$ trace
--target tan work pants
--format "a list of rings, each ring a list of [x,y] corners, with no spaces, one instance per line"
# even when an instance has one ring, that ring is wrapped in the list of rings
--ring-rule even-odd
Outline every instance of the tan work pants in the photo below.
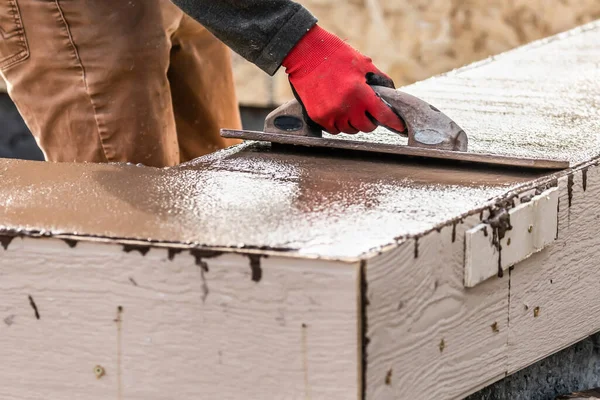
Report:
[[[241,124],[232,75],[230,50],[197,22],[185,14],[169,0],[0,0],[0,69],[8,85],[8,92],[48,160],[59,162],[130,162],[159,167],[175,165],[239,142],[221,138],[218,131],[222,128],[240,129]]]

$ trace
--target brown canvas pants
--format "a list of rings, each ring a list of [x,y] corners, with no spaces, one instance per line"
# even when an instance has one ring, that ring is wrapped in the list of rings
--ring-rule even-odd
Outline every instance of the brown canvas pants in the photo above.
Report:
[[[221,138],[218,131],[222,128],[240,129],[241,124],[232,75],[230,50],[198,23],[185,14],[169,0],[0,0],[0,69],[7,83],[9,93],[48,160],[59,162],[130,162],[159,167],[175,165],[239,142]]]

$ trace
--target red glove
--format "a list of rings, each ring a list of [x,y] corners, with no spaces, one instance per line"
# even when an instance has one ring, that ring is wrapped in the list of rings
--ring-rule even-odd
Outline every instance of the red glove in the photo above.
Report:
[[[336,135],[341,132],[352,134],[359,132],[372,132],[378,124],[400,132],[406,131],[404,123],[394,111],[381,100],[369,85],[377,85],[395,88],[393,81],[374,66],[371,59],[361,54],[338,37],[315,25],[295,46],[283,61],[294,94],[305,110],[310,122],[318,124],[320,129]]]

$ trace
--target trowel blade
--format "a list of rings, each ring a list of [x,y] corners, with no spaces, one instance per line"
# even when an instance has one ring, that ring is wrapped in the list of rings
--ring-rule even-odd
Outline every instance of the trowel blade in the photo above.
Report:
[[[569,161],[537,158],[515,157],[491,154],[432,149],[402,145],[340,139],[336,139],[254,131],[240,130],[228,130],[222,129],[221,137],[256,141],[260,141],[290,145],[309,147],[329,148],[406,156],[459,161],[496,166],[508,166],[537,169],[556,170],[569,168]]]

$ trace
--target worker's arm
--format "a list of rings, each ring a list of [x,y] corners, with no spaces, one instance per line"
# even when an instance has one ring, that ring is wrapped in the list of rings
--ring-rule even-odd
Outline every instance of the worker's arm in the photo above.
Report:
[[[404,131],[404,125],[394,112],[379,99],[368,83],[394,87],[392,80],[373,65],[371,59],[362,55],[339,38],[318,26],[316,17],[299,4],[290,0],[171,0],[198,21],[229,47],[270,75],[274,74],[281,65],[285,67],[296,98],[301,102],[310,119],[330,133],[354,133],[358,131],[369,132],[376,128],[373,120],[399,131]]]
[[[307,10],[299,4],[289,0],[173,0],[173,2],[198,21],[229,47],[267,73],[273,75],[280,66],[283,59],[292,48],[309,29],[317,23],[317,19]]]

